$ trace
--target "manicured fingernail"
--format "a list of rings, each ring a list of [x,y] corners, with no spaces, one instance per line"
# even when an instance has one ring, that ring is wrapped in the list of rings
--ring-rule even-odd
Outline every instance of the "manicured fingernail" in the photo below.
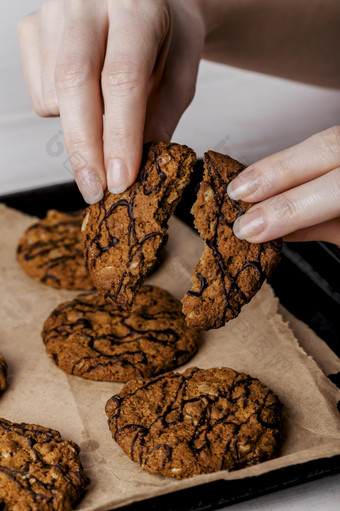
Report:
[[[76,180],[79,188],[83,196],[85,201],[89,204],[93,204],[101,200],[103,196],[103,192],[102,181],[98,173],[92,169],[82,169],[76,172]]]
[[[248,239],[261,233],[265,229],[267,225],[267,221],[265,216],[262,210],[260,208],[250,211],[238,218],[234,223],[233,229],[236,236],[240,239]]]
[[[127,167],[125,163],[122,159],[113,159],[109,161],[107,168],[107,178],[108,188],[111,193],[118,194],[123,192],[127,189],[128,181],[128,171]]]
[[[250,167],[244,171],[237,177],[229,183],[227,190],[228,195],[231,199],[236,200],[243,199],[257,191],[259,185],[257,176],[255,170]]]

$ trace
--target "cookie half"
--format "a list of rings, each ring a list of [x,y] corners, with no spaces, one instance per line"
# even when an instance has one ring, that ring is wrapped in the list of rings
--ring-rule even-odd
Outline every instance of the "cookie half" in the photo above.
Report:
[[[2,355],[0,353],[0,396],[7,388],[7,365],[6,361]]]
[[[94,289],[89,273],[86,268],[82,244],[81,226],[82,222],[82,212],[65,213],[50,209],[44,219],[28,228],[20,240],[17,251],[17,257],[19,262],[28,275],[54,288],[85,290]]]
[[[170,373],[151,379],[139,379],[128,382],[118,395],[113,396],[106,404],[106,411],[109,427],[113,437],[127,455],[144,469],[150,472],[180,479],[221,470],[233,470],[259,463],[272,457],[278,445],[280,434],[280,418],[281,404],[273,392],[258,380],[228,368],[197,369],[189,368],[183,374]]]
[[[89,480],[84,471],[79,458],[79,447],[73,442],[63,440],[58,431],[32,424],[19,424],[0,418],[0,503],[5,504],[7,510],[26,510],[47,511],[58,510],[69,511],[80,500],[89,484]]]
[[[279,262],[282,242],[278,240],[257,244],[238,239],[233,232],[233,224],[237,218],[248,210],[253,204],[240,201],[234,201],[227,194],[228,183],[238,175],[245,167],[240,163],[228,156],[211,151],[204,154],[204,177],[201,183],[197,198],[192,210],[195,226],[204,240],[205,244],[203,253],[194,271],[192,289],[186,293],[182,301],[184,314],[188,325],[200,329],[206,330],[223,326],[228,321],[236,317],[240,312],[242,306],[250,301]]]
[[[95,294],[81,295],[71,301],[59,305],[45,322],[42,333],[47,352],[54,362],[67,373],[94,380],[124,382],[137,377],[149,377],[174,368],[184,363],[196,353],[199,336],[197,331],[187,326],[181,310],[181,303],[166,291],[157,287],[145,285],[141,287],[135,298],[131,311],[123,311],[117,306]]]
[[[88,207],[83,223],[84,243],[87,264],[94,284],[100,294],[127,310],[130,308],[136,292],[157,260],[159,253],[167,239],[168,220],[180,199],[184,188],[188,184],[192,168],[196,160],[195,154],[190,148],[176,144],[159,142],[145,145],[142,165],[136,181],[129,189],[120,194],[112,194],[107,191],[101,201]]]

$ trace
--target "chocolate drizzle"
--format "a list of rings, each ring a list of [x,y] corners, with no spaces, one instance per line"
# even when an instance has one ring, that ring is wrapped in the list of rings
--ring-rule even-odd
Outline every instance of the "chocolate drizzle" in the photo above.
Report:
[[[39,509],[43,507],[47,509],[60,509],[61,504],[66,509],[71,509],[72,504],[78,502],[89,483],[79,459],[79,449],[77,445],[63,440],[58,432],[50,429],[34,425],[12,423],[4,419],[0,419],[0,451],[6,450],[8,456],[4,456],[0,462],[0,471],[2,482],[0,489],[0,501],[5,503],[9,508],[20,501],[22,505],[26,505],[30,508]],[[2,488],[7,490],[2,493]]]
[[[183,300],[185,314],[190,314],[191,319],[189,324],[198,328],[217,328],[238,315],[243,304],[247,303],[258,290],[269,273],[270,267],[276,264],[281,247],[281,241],[277,240],[265,243],[251,244],[244,240],[238,240],[232,232],[234,221],[245,213],[252,205],[232,200],[227,193],[227,185],[244,169],[243,165],[230,158],[211,151],[204,155],[205,169],[204,182],[208,184],[212,192],[211,202],[203,206],[215,211],[215,218],[212,228],[197,226],[212,256],[208,263],[200,261],[195,269],[195,276],[200,282],[200,291],[189,290]],[[221,293],[216,299],[219,303],[223,302],[215,312],[216,316],[204,311],[205,306],[210,306],[212,297],[210,285],[216,290],[216,279]],[[205,199],[199,193],[196,205],[199,209]],[[251,281],[251,286],[244,287],[245,279]],[[210,261],[215,265],[215,272],[210,267]],[[198,315],[204,316],[202,325]],[[269,258],[273,259],[271,265],[266,262]],[[196,312],[192,312],[193,307],[197,307]],[[199,299],[199,302],[189,301]],[[246,272],[246,277],[242,276]]]
[[[196,275],[200,282],[200,287],[199,291],[196,292],[191,290],[187,292],[188,296],[193,296],[200,297],[202,294],[204,290],[208,285],[208,283],[206,279],[202,274],[198,273]]]
[[[123,311],[101,297],[91,294],[80,296],[70,302],[60,305],[50,316],[45,323],[42,335],[48,353],[56,364],[69,373],[91,379],[109,381],[126,381],[134,377],[147,377],[173,368],[185,363],[197,350],[198,333],[186,326],[180,303],[163,290],[150,286],[143,286],[137,295],[131,312]]]
[[[133,461],[137,461],[142,467],[149,471],[179,478],[226,469],[232,470],[258,463],[272,456],[278,443],[281,405],[278,399],[265,385],[247,375],[226,368],[202,370],[195,368],[189,368],[182,374],[172,373],[145,381],[136,389],[134,384],[126,384],[119,396],[113,396],[106,405],[109,426],[114,438]],[[140,413],[144,403],[146,404],[145,415]],[[135,414],[131,411],[135,409],[134,402],[139,404]],[[183,456],[186,461],[183,465],[181,461]]]
[[[114,195],[107,192],[103,200],[87,209],[84,225],[85,237],[84,241],[86,261],[96,286],[100,293],[126,309],[130,308],[134,294],[154,264],[166,238],[167,222],[180,198],[183,188],[188,182],[191,169],[191,162],[194,158],[193,152],[184,146],[162,143],[146,145],[140,173],[135,183],[124,194]],[[105,270],[105,277],[101,280],[100,273]]]

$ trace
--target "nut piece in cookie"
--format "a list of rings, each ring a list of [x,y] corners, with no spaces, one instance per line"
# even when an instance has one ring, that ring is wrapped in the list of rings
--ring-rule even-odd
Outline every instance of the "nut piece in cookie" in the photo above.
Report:
[[[87,264],[91,274],[93,282],[99,293],[126,310],[130,308],[136,292],[157,260],[159,253],[167,239],[168,220],[180,199],[184,188],[188,184],[192,168],[196,160],[194,152],[188,147],[170,143],[159,142],[145,145],[142,165],[136,181],[128,190],[120,194],[111,194],[107,190],[101,202],[88,206],[83,224],[84,245]]]
[[[223,326],[228,321],[236,317],[244,304],[248,303],[260,288],[265,279],[279,262],[282,242],[278,240],[257,244],[238,239],[233,232],[233,222],[250,208],[253,204],[240,201],[235,201],[228,197],[227,192],[228,183],[233,179],[244,169],[243,165],[230,157],[209,150],[204,156],[204,177],[201,183],[197,198],[192,210],[195,226],[204,240],[205,246],[203,253],[194,271],[192,289],[188,291],[182,300],[184,313],[188,325],[198,329],[206,330]]]
[[[217,368],[207,369],[189,368],[183,374],[169,373],[155,378],[131,380],[122,389],[118,395],[114,395],[107,403],[105,410],[108,417],[108,423],[113,437],[127,455],[144,469],[154,473],[181,479],[205,473],[209,473],[221,470],[233,470],[256,464],[273,457],[279,441],[281,423],[281,405],[274,393],[258,380],[228,368]]]
[[[17,256],[19,262],[28,275],[54,288],[89,290],[94,288],[85,265],[82,243],[81,225],[82,221],[82,212],[65,213],[54,210],[49,210],[45,218],[28,228],[19,242]]]
[[[181,309],[181,302],[173,297],[166,291],[157,287],[144,285],[139,290],[133,303],[131,311],[124,311],[116,305],[100,296],[93,294],[81,295],[71,301],[59,305],[45,322],[42,334],[47,353],[56,364],[67,373],[94,380],[125,382],[136,377],[149,377],[172,369],[184,363],[192,357],[196,351],[199,337],[198,332],[186,325]]]
[[[0,396],[7,388],[7,365],[6,361],[2,355],[0,353]]]
[[[50,511],[57,510],[69,511],[82,497],[89,484],[89,480],[84,471],[79,458],[79,448],[74,442],[63,440],[58,431],[32,424],[16,423],[0,418],[0,502],[5,504],[7,510],[23,510]]]

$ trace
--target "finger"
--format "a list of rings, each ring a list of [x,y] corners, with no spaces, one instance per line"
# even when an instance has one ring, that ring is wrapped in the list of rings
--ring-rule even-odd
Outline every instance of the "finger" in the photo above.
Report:
[[[17,30],[19,40],[24,77],[26,85],[33,108],[36,114],[40,116],[48,116],[48,112],[45,107],[43,100],[41,78],[41,54],[40,50],[41,46],[41,36],[38,12],[30,14],[20,21]]]
[[[234,233],[241,239],[256,243],[271,240],[288,234],[329,220],[340,216],[340,167],[321,177],[264,201],[250,208],[247,213],[238,218],[234,224]]]
[[[263,159],[250,166],[229,184],[228,193],[231,198],[237,200],[241,199],[252,202],[261,201],[316,178],[326,173],[340,165],[340,126],[336,126],[315,135],[292,147]]]
[[[41,33],[41,86],[43,103],[46,110],[50,116],[55,116],[59,115],[59,109],[55,86],[54,78],[57,56],[64,25],[64,15],[63,4],[58,0],[46,0],[39,12],[40,24],[42,28]]]
[[[283,237],[284,241],[292,242],[305,241],[322,241],[326,242],[333,243],[340,246],[340,217],[303,229],[301,229]]]
[[[60,111],[66,146],[76,181],[81,192],[88,203],[94,203],[101,199],[106,184],[102,146],[102,110],[99,78],[103,59],[105,43],[105,35],[99,29],[100,24],[92,20],[88,2],[84,2],[81,9],[77,3],[69,2],[68,9],[62,39],[57,58],[55,77],[55,85]],[[79,10],[72,10],[74,5]]]
[[[178,48],[175,47],[170,50],[165,68],[162,75],[162,80],[155,91],[151,95],[148,105],[145,125],[144,142],[155,140],[169,141],[182,115],[190,104],[195,94],[195,89],[198,71],[198,66],[200,58],[199,48],[192,48],[188,47],[180,53]]]
[[[113,193],[120,193],[133,183],[137,175],[141,159],[146,108],[150,80],[160,47],[167,31],[169,22],[166,13],[163,9],[150,13],[148,9],[153,2],[139,2],[114,10],[110,14],[110,27],[106,54],[102,77],[102,88],[105,107],[104,130],[104,152],[107,171],[108,188]],[[152,25],[147,21],[152,19]]]

